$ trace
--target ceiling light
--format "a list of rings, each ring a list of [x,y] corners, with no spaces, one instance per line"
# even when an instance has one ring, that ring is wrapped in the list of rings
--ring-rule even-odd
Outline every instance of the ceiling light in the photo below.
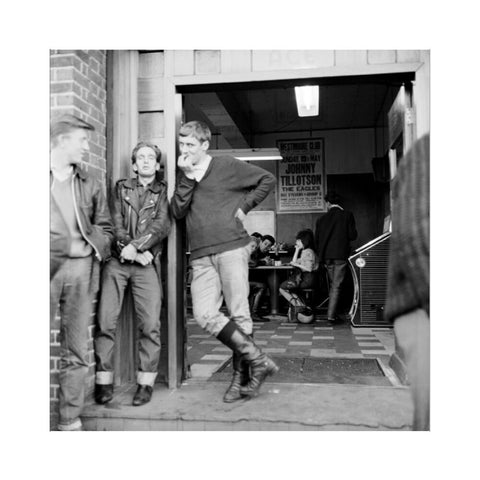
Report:
[[[258,148],[254,149],[231,149],[209,150],[209,154],[213,157],[216,157],[224,155],[229,155],[239,160],[246,161],[253,161],[276,160],[281,160],[282,158],[278,149],[279,148]]]
[[[319,86],[317,85],[315,86],[305,86],[295,87],[295,92],[298,114],[298,116],[302,117],[309,116],[317,116],[319,113]]]

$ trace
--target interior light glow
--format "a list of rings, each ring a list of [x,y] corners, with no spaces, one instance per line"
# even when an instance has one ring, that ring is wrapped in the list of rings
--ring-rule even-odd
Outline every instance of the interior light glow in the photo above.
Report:
[[[319,85],[313,86],[303,86],[295,87],[295,92],[298,114],[298,116],[302,117],[309,116],[318,116],[319,112]]]

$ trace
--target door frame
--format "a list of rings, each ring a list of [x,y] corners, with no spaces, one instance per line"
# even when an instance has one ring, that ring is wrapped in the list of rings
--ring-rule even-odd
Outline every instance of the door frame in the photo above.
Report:
[[[175,186],[178,132],[181,125],[182,115],[182,96],[179,90],[183,87],[192,87],[203,85],[229,83],[245,83],[329,77],[362,76],[385,74],[414,73],[422,69],[424,62],[350,66],[341,67],[337,66],[323,68],[291,70],[201,75],[175,75],[175,59],[173,50],[164,50],[164,115],[165,125],[166,173],[168,184],[168,199],[172,197]],[[185,369],[185,353],[186,327],[184,296],[185,287],[184,254],[182,247],[183,227],[179,222],[175,221],[168,239],[168,280],[167,284],[168,318],[168,387],[174,389],[180,387]],[[422,90],[430,92],[429,76],[422,76]]]

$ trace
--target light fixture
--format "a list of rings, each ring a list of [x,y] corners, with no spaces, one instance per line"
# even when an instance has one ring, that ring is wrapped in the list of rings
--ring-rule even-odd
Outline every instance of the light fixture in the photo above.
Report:
[[[209,154],[213,157],[216,157],[224,155],[229,155],[239,160],[246,161],[282,160],[282,157],[278,148],[254,148],[252,149],[231,149],[209,150]]]
[[[298,116],[302,117],[311,116],[317,116],[319,113],[319,88],[318,84],[313,86],[301,86],[295,87],[295,92],[298,114]]]

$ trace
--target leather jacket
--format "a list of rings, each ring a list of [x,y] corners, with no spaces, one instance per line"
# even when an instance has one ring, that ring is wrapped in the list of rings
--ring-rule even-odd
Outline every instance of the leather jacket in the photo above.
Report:
[[[155,258],[162,250],[163,241],[170,231],[171,223],[167,199],[167,182],[155,179],[147,189],[142,204],[138,194],[137,178],[119,180],[116,184],[113,211],[113,215],[115,234],[115,252],[117,257],[125,246],[131,244],[141,253],[149,250]]]
[[[102,263],[111,257],[111,243],[113,239],[113,226],[103,188],[100,181],[90,176],[83,170],[75,165],[72,180],[73,201],[75,214],[81,235],[92,248],[96,259]],[[51,232],[51,278],[68,256],[70,247],[70,240],[67,226],[60,232]],[[52,198],[52,208],[58,208],[54,199]],[[51,183],[54,177],[51,173]]]

